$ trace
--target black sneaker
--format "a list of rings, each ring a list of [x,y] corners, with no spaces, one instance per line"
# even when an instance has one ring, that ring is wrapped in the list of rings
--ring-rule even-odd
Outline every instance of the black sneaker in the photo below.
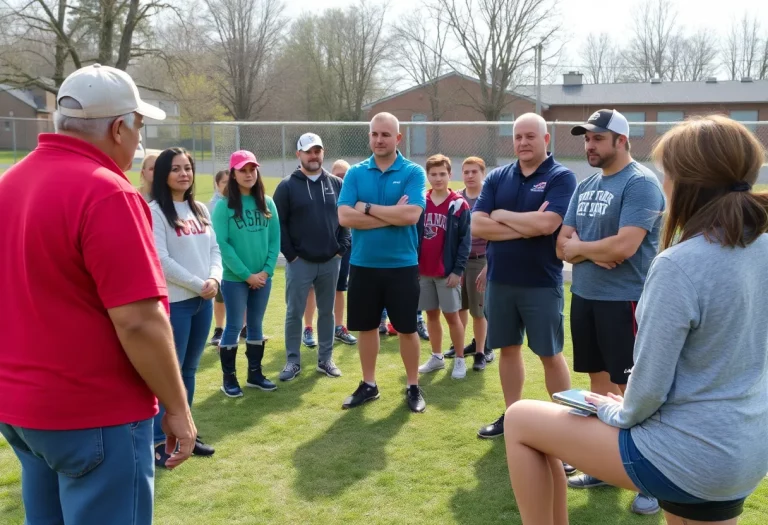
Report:
[[[204,443],[199,436],[196,439],[195,445],[193,451],[193,455],[206,457],[211,456],[215,453],[215,449],[211,446]]]
[[[256,370],[249,370],[246,383],[246,387],[258,388],[264,391],[273,391],[277,389],[276,385],[266,378],[262,372],[260,368]]]
[[[406,388],[405,395],[408,406],[411,411],[417,413],[423,413],[426,409],[426,405],[421,388],[417,385],[413,385]]]
[[[565,474],[569,476],[575,473],[577,469],[571,465],[567,463],[563,462],[563,466]]]
[[[361,405],[367,402],[377,400],[380,396],[379,391],[377,386],[371,386],[363,381],[361,381],[357,389],[351,396],[347,397],[343,403],[342,408],[345,409],[353,408]]]
[[[429,335],[426,326],[425,322],[421,319],[420,318],[417,322],[417,332],[419,336],[422,340],[429,341]]]
[[[485,369],[486,365],[486,359],[484,354],[480,353],[475,353],[474,358],[473,371],[481,371]]]
[[[472,355],[476,353],[476,342],[474,338],[473,338],[471,343],[464,348],[464,356]],[[452,344],[448,352],[444,353],[444,357],[449,358],[455,358],[455,348]]]
[[[455,349],[453,344],[451,344],[450,348],[445,352],[443,353],[443,357],[446,358],[451,359],[455,358]]]
[[[223,328],[220,328],[216,327],[214,331],[214,333],[209,343],[209,345],[214,346],[218,346],[220,342],[223,335]]]
[[[243,393],[240,386],[235,374],[229,374],[223,373],[223,383],[221,389],[224,394],[229,397],[233,398],[242,397]]]
[[[482,428],[478,431],[478,437],[485,439],[490,439],[498,437],[503,436],[504,432],[504,413],[498,419],[489,425]]]

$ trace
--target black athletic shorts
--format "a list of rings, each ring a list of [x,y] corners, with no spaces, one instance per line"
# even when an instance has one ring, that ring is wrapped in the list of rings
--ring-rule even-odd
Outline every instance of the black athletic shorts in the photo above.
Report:
[[[370,331],[378,328],[381,321],[382,310],[386,308],[389,319],[393,326],[399,333],[408,334],[417,332],[417,314],[420,291],[418,266],[395,268],[373,268],[351,265],[347,298],[347,326],[350,331]]]
[[[631,370],[634,365],[633,354],[637,325],[635,317],[636,301],[602,301],[585,299],[572,293],[570,319],[573,348],[574,372],[587,373],[608,372],[612,383],[619,385],[627,384]]]

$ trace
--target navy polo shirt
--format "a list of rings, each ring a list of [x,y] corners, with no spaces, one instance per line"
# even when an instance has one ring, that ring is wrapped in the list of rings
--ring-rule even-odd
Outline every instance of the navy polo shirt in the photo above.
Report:
[[[576,188],[576,178],[572,171],[560,164],[550,155],[528,178],[523,175],[518,162],[491,170],[484,183],[483,188],[473,210],[489,214],[495,210],[504,210],[523,213],[537,211],[545,201],[550,202],[545,210],[557,213],[564,218],[571,198]],[[492,241],[487,244],[488,280],[521,287],[554,287],[562,285],[562,262],[556,256],[556,241],[559,229],[551,235],[505,241]]]

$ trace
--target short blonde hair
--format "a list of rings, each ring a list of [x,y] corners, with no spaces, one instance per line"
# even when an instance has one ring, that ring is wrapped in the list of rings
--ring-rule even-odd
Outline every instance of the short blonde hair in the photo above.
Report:
[[[462,169],[467,164],[473,164],[478,165],[484,174],[486,170],[486,163],[482,158],[474,156],[470,156],[465,159],[462,164]]]
[[[426,170],[428,173],[430,169],[443,166],[447,169],[448,173],[451,173],[451,163],[450,158],[444,155],[440,154],[436,154],[428,158],[426,162]]]

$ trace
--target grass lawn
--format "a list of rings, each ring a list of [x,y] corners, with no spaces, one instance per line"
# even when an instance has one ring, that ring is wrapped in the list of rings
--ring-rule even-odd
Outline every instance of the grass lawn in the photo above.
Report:
[[[355,389],[361,375],[356,347],[336,345],[335,359],[345,375],[337,380],[314,373],[315,351],[302,348],[304,371],[295,381],[280,384],[272,394],[248,389],[244,397],[233,401],[219,391],[221,375],[216,352],[207,348],[200,367],[193,413],[201,435],[218,450],[213,458],[193,458],[174,472],[159,472],[156,481],[156,523],[166,525],[186,524],[337,523],[447,524],[520,523],[507,472],[503,440],[483,441],[474,436],[479,426],[491,422],[502,412],[503,404],[495,361],[481,374],[470,370],[465,381],[451,380],[449,369],[422,378],[429,410],[423,415],[411,414],[404,405],[402,394],[405,377],[395,338],[387,337],[383,342],[377,370],[382,399],[362,408],[342,412],[341,401]],[[612,488],[600,488],[589,491],[569,491],[570,518],[573,525],[660,524],[661,516],[640,517],[629,513],[632,493]],[[19,466],[9,446],[0,440],[0,520],[3,525],[20,525],[23,520]],[[265,359],[266,374],[275,381],[285,359],[283,346],[284,274],[278,269],[265,322],[266,332],[271,335]],[[742,524],[761,525],[768,522],[768,483],[764,483],[748,501]],[[525,351],[527,374],[524,397],[546,399],[542,368],[535,355]],[[245,364],[242,346],[238,364],[243,380]],[[585,377],[574,376],[575,386],[586,387]],[[565,352],[570,364],[572,349],[567,336]],[[429,356],[428,343],[423,342],[422,358]]]

